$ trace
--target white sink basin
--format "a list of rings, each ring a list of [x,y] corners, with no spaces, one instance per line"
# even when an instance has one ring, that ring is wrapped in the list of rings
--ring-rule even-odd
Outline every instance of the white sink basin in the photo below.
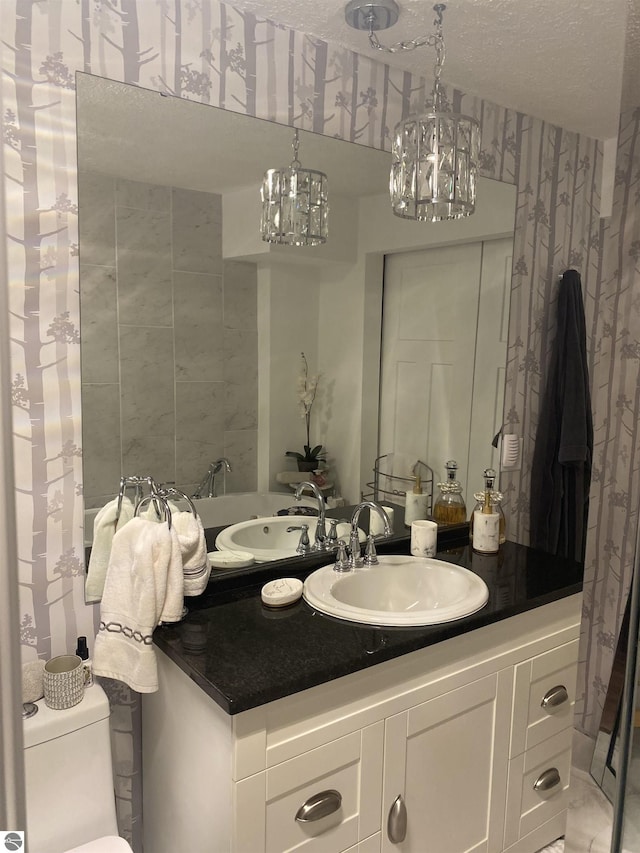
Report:
[[[346,573],[335,572],[332,564],[323,567],[312,573],[304,582],[303,597],[316,610],[341,619],[367,624],[386,626],[427,626],[455,620],[481,609],[487,602],[489,593],[485,582],[471,571],[456,565],[430,558],[380,555],[378,566],[360,568]]]
[[[217,550],[241,551],[251,553],[256,561],[263,562],[283,559],[296,556],[296,549],[300,539],[302,523],[308,524],[308,533],[311,544],[313,544],[317,522],[317,518],[300,516],[279,516],[277,517],[265,517],[241,522],[226,528],[218,534],[215,543]],[[348,542],[350,527],[349,523],[339,523],[337,527],[338,537]],[[360,542],[366,541],[366,535],[360,530]],[[329,527],[327,522],[327,532]]]

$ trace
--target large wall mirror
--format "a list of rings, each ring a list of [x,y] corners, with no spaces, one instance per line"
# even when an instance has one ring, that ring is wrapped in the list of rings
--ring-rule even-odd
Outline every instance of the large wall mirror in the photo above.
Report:
[[[469,494],[481,484],[482,469],[493,462],[491,440],[501,422],[516,188],[480,178],[477,212],[467,220],[431,224],[406,222],[393,217],[388,202],[389,154],[305,131],[299,135],[302,166],[327,172],[331,204],[327,245],[307,248],[271,246],[260,239],[260,183],[265,169],[288,165],[293,158],[291,128],[80,73],[77,78],[84,475],[86,507],[98,507],[116,493],[120,476],[143,473],[192,493],[211,460],[224,456],[233,463],[225,485],[230,492],[282,489],[276,474],[293,465],[284,452],[301,449],[306,437],[295,394],[303,351],[312,373],[321,375],[311,426],[311,441],[326,446],[334,489],[352,503],[359,499],[379,454],[393,452],[425,460],[442,479],[445,459],[458,458],[460,479]],[[382,334],[398,343],[422,340],[420,363],[400,349],[388,360],[380,397]],[[395,303],[383,305],[383,281],[393,259]],[[482,399],[487,421],[480,424],[469,403]],[[458,359],[472,364],[463,380],[452,365]],[[500,242],[501,248],[488,273],[486,265]]]

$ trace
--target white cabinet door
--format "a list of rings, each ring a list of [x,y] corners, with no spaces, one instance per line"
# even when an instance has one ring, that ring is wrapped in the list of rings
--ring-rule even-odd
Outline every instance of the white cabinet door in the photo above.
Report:
[[[502,849],[508,758],[510,691],[513,683],[511,669],[487,676],[388,719],[385,730],[385,768],[383,788],[382,853],[496,853]],[[388,826],[388,816],[399,795],[406,810],[406,836],[401,841]]]
[[[381,849],[381,833],[376,833],[376,834],[358,843],[358,844],[346,851],[343,853],[380,853]]]

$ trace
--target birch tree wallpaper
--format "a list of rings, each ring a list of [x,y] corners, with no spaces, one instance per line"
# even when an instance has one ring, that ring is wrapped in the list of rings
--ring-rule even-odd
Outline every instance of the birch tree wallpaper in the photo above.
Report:
[[[84,604],[84,581],[75,73],[80,71],[382,149],[390,149],[390,129],[424,98],[423,79],[212,0],[6,0],[2,7],[3,133],[6,175],[14,421],[22,656],[24,661],[69,652],[79,634],[94,635],[98,610]],[[613,217],[600,220],[601,143],[490,102],[449,89],[452,107],[480,119],[482,126],[481,175],[517,185],[518,192],[504,421],[508,430],[524,436],[523,468],[502,478],[510,538],[527,544],[529,527],[529,473],[554,327],[557,278],[569,266],[581,272],[587,322],[595,437],[594,464],[586,564],[578,726],[595,735],[631,574],[638,502],[638,421],[640,386],[640,222],[640,108],[622,116]],[[140,697],[116,683],[107,686],[111,697],[120,830],[136,850],[141,850]]]

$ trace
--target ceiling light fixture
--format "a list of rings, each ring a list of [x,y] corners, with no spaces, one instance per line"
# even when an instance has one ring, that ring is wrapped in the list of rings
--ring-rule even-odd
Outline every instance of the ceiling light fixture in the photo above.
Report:
[[[299,142],[298,129],[295,129],[293,144],[294,159],[289,167],[267,170],[264,176],[261,190],[262,206],[261,229],[262,240],[273,244],[300,246],[313,246],[325,243],[328,235],[328,182],[327,175],[320,171],[302,168],[298,156]]]
[[[356,29],[368,31],[370,44],[374,49],[394,53],[427,46],[435,48],[436,58],[431,102],[427,101],[424,113],[410,116],[397,124],[393,132],[390,183],[391,204],[395,215],[412,220],[438,221],[462,218],[472,214],[475,207],[478,159],[480,147],[480,125],[474,118],[452,112],[448,109],[441,79],[445,56],[445,45],[442,30],[442,21],[445,4],[437,4],[433,8],[436,13],[434,33],[387,47],[380,43],[375,33],[396,23],[400,11],[394,0],[377,0],[371,3],[364,0],[350,0],[345,9],[345,17],[348,24]]]

